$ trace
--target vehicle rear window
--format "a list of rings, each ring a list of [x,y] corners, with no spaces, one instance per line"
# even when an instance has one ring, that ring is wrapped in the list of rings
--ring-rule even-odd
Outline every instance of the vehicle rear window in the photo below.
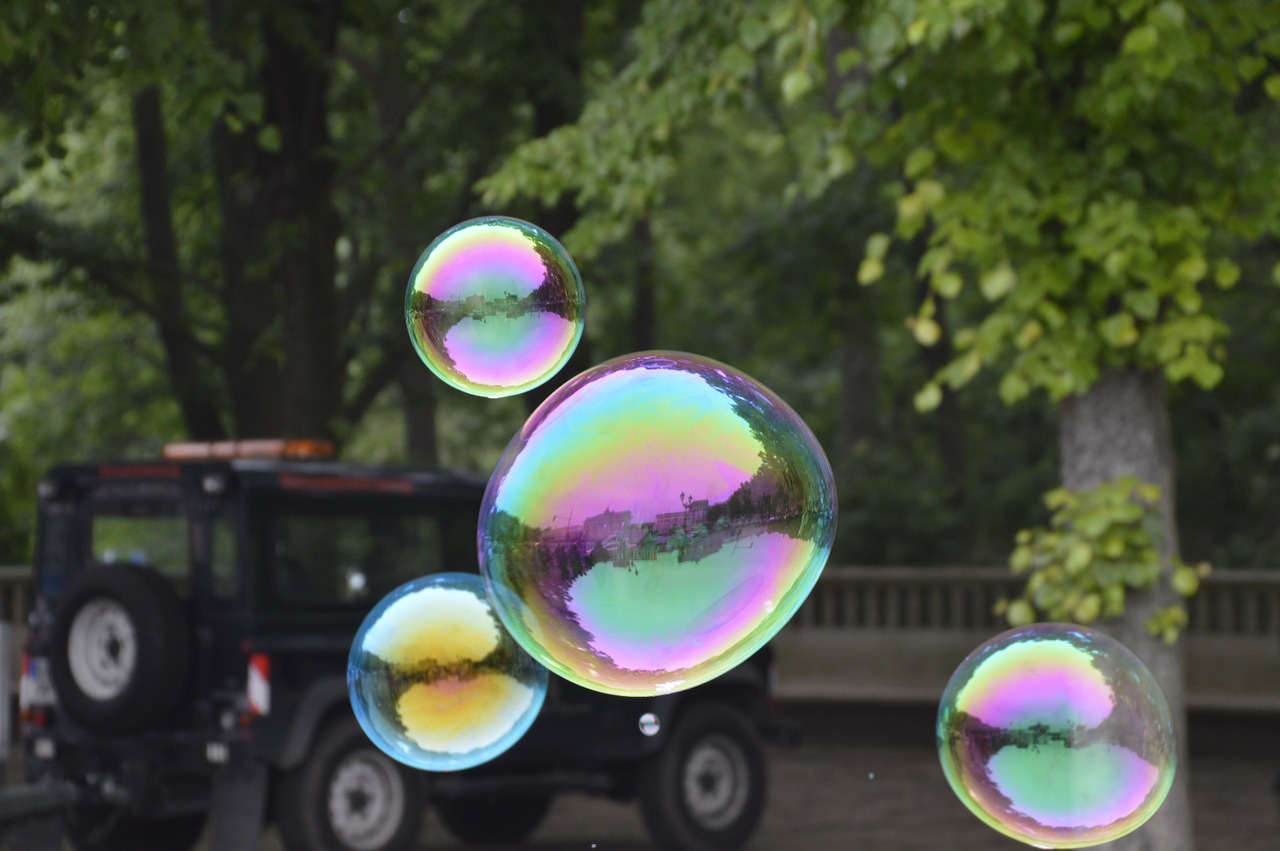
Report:
[[[121,504],[97,509],[92,517],[91,532],[91,551],[93,561],[106,564],[126,562],[149,566],[170,581],[180,596],[186,596],[190,589],[190,538],[186,517],[154,506]]]
[[[464,563],[456,563],[461,530],[474,553],[474,519],[467,531],[452,514],[438,514],[391,502],[333,503],[320,499],[294,502],[279,507],[262,531],[268,536],[266,552],[270,554],[272,582],[277,596],[286,603],[313,605],[371,604],[398,586],[420,576],[444,570],[474,570],[474,554]]]

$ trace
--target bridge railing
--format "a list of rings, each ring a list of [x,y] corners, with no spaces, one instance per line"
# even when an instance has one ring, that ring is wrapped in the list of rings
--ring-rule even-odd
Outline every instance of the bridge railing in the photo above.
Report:
[[[828,566],[802,608],[776,638],[782,696],[871,700],[937,700],[955,667],[972,648],[1008,625],[992,611],[997,601],[1017,593],[1022,581],[1003,568],[940,567],[936,568]],[[1280,711],[1280,570],[1218,570],[1203,581],[1200,592],[1189,603],[1190,625],[1185,637],[1188,701],[1195,707]]]

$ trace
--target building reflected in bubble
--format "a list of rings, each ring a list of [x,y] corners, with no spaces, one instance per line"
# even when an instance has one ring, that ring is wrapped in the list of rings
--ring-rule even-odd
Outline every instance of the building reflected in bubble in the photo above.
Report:
[[[782,626],[808,594],[829,553],[835,525],[835,492],[827,459],[807,426],[783,401],[749,377],[709,359],[678,353],[656,352],[618,358],[571,380],[536,411],[509,446],[490,481],[480,521],[481,561],[497,610],[522,645],[553,670],[590,688],[621,694],[652,694],[697,685],[741,662]]]

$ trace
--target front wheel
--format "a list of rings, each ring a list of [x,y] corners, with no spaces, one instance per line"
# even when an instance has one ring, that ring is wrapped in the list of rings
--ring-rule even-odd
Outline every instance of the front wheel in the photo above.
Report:
[[[353,717],[332,723],[321,731],[308,759],[302,765],[280,777],[278,821],[285,847],[291,851],[403,851],[415,847],[422,822],[424,793],[419,773],[391,759],[372,744]]]
[[[663,750],[646,763],[638,777],[641,813],[652,837],[667,851],[726,851],[743,846],[754,832],[763,813],[767,788],[767,771],[763,743],[749,719],[726,705],[710,703],[692,706],[679,719]]]

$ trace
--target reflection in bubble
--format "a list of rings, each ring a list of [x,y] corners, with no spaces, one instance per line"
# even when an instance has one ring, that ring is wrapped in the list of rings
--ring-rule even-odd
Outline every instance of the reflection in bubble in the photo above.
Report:
[[[835,526],[835,490],[826,456],[805,423],[778,397],[742,373],[710,359],[676,352],[649,352],[615,359],[577,376],[553,394],[514,437],[492,475],[480,515],[479,540],[482,571],[500,617],[520,643],[553,671],[588,688],[623,695],[651,695],[692,687],[730,669],[758,649],[785,623],[808,594],[829,554]]]
[[[1171,787],[1176,766],[1176,745],[1168,703],[1151,673],[1127,648],[1102,633],[1076,625],[1040,624],[1008,631],[976,649],[958,668],[944,692],[938,716],[938,747],[944,771],[955,793],[979,818],[998,831],[1041,848],[1075,848],[1108,842],[1135,830],[1157,811]]]
[[[357,634],[348,660],[348,692],[358,721],[373,743],[393,758],[417,768],[440,771],[468,768],[496,757],[517,742],[537,716],[547,691],[547,671],[518,646],[495,617],[479,576],[472,574],[442,573],[415,580],[393,591],[369,613]]]
[[[658,717],[653,713],[644,713],[639,720],[639,728],[641,733],[648,737],[656,736],[660,729],[660,723]]]
[[[553,237],[531,223],[504,217],[484,217],[459,224],[438,237],[422,254],[410,277],[405,303],[409,333],[417,353],[434,373],[455,388],[477,395],[495,398],[527,391],[545,382],[565,364],[581,338],[584,316],[584,292],[579,274],[569,255]]]

